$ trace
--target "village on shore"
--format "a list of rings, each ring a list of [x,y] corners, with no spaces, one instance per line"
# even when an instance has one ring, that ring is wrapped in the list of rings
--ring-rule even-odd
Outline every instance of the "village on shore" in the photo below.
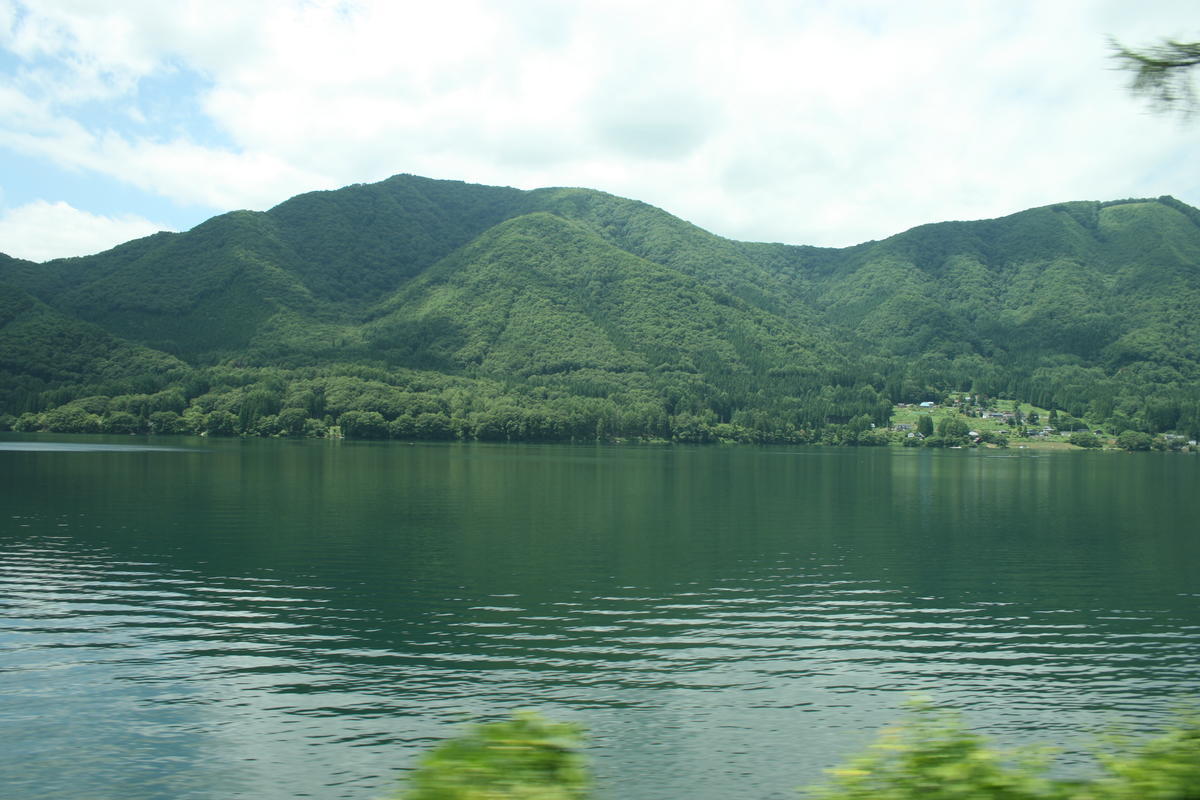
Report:
[[[1200,452],[1198,441],[1179,434],[1151,434],[1140,431],[1111,431],[1059,410],[1039,408],[1030,404],[969,393],[955,393],[938,402],[899,403],[894,406],[889,432],[904,446],[923,446],[940,437],[961,440],[962,444],[946,446],[1010,447],[1047,450],[1100,449],[1125,450],[1162,450]]]

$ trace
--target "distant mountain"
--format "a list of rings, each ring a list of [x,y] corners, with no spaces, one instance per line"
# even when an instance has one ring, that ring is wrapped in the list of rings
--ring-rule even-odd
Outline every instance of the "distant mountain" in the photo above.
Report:
[[[1026,364],[1067,355],[1117,367],[1133,355],[1117,343],[1136,331],[1161,322],[1180,293],[1194,295],[1200,285],[1200,231],[1195,210],[1168,199],[1111,203],[1073,203],[1031,210],[995,221],[927,225],[876,244],[855,248],[833,268],[809,275],[808,297],[824,306],[830,319],[882,344],[886,353],[912,355],[933,349],[951,355],[968,345],[973,352]],[[1185,313],[1174,322],[1194,325],[1200,317]],[[1179,338],[1174,344],[1186,348],[1189,341]]]
[[[282,417],[315,430],[353,411],[342,426],[361,435],[561,438],[627,435],[805,441],[837,426],[885,423],[891,402],[921,400],[959,391],[1011,396],[1103,424],[1158,430],[1188,429],[1200,381],[1200,211],[1172,199],[1064,203],[987,221],[936,223],[879,241],[841,249],[736,242],[713,235],[644,203],[584,189],[517,190],[399,175],[380,183],[299,195],[266,212],[234,212],[216,217],[185,233],[153,235],[92,256],[35,263],[0,256],[0,411],[36,426],[35,414],[85,400],[100,421],[120,411],[148,428],[153,411],[178,414],[181,428],[269,433]],[[162,395],[171,402],[129,400]]]

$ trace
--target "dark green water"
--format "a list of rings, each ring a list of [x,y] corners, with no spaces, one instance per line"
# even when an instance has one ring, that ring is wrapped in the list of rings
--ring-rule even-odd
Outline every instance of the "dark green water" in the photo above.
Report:
[[[868,741],[911,691],[925,691],[966,709],[968,721],[1006,743],[1037,741],[1078,748],[1110,721],[1152,728],[1200,684],[1200,458],[1169,454],[863,451],[830,449],[524,447],[186,440],[191,450],[139,450],[145,439],[10,438],[0,442],[0,780],[5,798],[373,798],[386,793],[417,752],[454,730],[456,721],[530,706],[589,726],[603,795],[613,798],[783,798]]]

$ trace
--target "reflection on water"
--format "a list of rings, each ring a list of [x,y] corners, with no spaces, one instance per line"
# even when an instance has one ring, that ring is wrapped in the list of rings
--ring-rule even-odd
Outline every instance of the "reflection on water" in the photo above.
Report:
[[[1196,460],[1167,454],[989,458],[985,454],[734,449],[355,445],[351,443],[202,442],[195,453],[0,453],[5,502],[0,539],[0,771],[10,797],[374,797],[387,790],[397,770],[464,716],[487,716],[530,705],[589,726],[605,793],[612,797],[784,797],[870,738],[910,691],[927,691],[967,709],[969,721],[1004,740],[1087,744],[1084,733],[1115,719],[1151,726],[1200,680],[1200,589],[1195,580]]]
[[[0,441],[0,451],[25,452],[55,452],[62,453],[71,452],[76,453],[99,452],[203,452],[193,449],[155,445],[137,444],[88,443],[65,441],[58,442],[36,441]]]

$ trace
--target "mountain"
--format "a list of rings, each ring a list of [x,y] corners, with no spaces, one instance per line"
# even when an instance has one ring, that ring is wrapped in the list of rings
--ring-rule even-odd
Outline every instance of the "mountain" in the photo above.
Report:
[[[998,220],[929,224],[890,238],[815,259],[795,250],[775,254],[776,272],[791,276],[794,297],[825,309],[825,319],[862,343],[860,350],[933,367],[946,385],[1017,397],[1045,406],[1074,407],[1079,413],[1095,395],[1174,393],[1200,380],[1200,318],[1194,311],[1200,298],[1200,212],[1170,197],[1153,200],[1068,203],[1028,210]]]
[[[383,182],[297,196],[266,212],[232,211],[184,233],[159,233],[92,256],[36,264],[0,255],[0,411],[37,425],[34,415],[84,401],[101,422],[120,412],[125,426],[171,428],[269,432],[337,423],[359,435],[567,438],[625,435],[808,441],[837,426],[885,423],[892,405],[963,391],[1013,397],[1105,424],[1155,430],[1187,429],[1200,382],[1200,211],[1172,199],[1061,203],[986,221],[936,223],[846,249],[735,242],[714,235],[647,204],[585,189],[518,190],[398,175]]]

